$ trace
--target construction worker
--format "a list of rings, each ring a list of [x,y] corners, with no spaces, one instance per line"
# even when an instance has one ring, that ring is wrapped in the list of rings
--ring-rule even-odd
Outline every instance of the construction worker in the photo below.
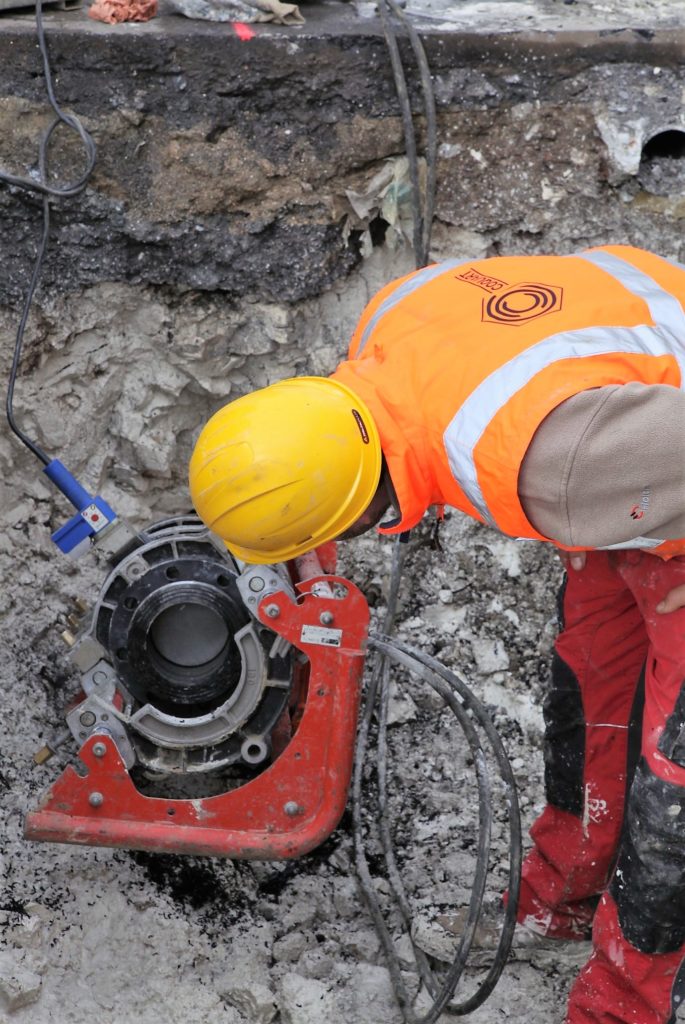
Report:
[[[197,512],[239,558],[256,564],[288,560],[332,538],[352,537],[374,526],[390,508],[396,516],[380,528],[387,535],[409,530],[431,506],[450,505],[512,537],[540,539],[559,547],[571,561],[560,600],[561,631],[555,645],[551,688],[545,704],[546,808],[531,830],[533,847],[524,864],[519,921],[546,936],[567,939],[593,937],[594,951],[572,988],[564,1024],[667,1024],[685,993],[685,384],[685,267],[634,248],[616,245],[567,256],[527,256],[444,262],[390,283],[369,303],[356,329],[348,356],[330,377],[290,379],[238,399],[213,416],[199,437],[190,465],[190,487]],[[641,731],[630,726],[642,714]]]

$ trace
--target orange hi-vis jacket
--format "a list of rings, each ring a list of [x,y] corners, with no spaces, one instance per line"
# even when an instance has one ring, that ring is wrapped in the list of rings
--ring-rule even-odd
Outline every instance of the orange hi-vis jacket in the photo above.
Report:
[[[450,505],[514,537],[547,540],[529,523],[518,496],[517,483],[522,460],[537,428],[556,406],[579,392],[596,387],[634,382],[685,387],[685,267],[630,246],[609,246],[567,256],[518,256],[441,262],[393,282],[378,293],[364,311],[351,342],[348,359],[332,375],[364,399],[374,417],[400,508],[400,518],[383,532],[397,533],[415,526],[430,505]],[[621,546],[647,548],[664,557],[685,553],[685,539],[665,542],[642,537]]]

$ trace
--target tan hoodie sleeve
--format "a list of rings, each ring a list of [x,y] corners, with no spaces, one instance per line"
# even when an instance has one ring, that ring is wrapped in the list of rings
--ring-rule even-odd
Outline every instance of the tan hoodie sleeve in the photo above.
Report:
[[[670,386],[632,383],[587,390],[562,403],[542,422],[528,448],[519,475],[518,494],[528,518],[541,534],[565,546],[590,547],[648,547],[635,542],[642,538],[650,541],[685,538],[685,392]]]

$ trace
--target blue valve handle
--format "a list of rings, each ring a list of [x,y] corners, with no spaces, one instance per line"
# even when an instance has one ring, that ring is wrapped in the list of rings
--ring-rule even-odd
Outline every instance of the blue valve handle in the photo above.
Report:
[[[77,557],[85,547],[90,547],[90,539],[116,519],[116,514],[100,496],[93,497],[73,476],[59,460],[54,459],[43,469],[46,475],[68,499],[77,510],[77,515],[73,516],[68,522],[52,534],[52,539],[65,554]]]
[[[63,493],[79,512],[84,508],[91,504],[93,500],[89,492],[85,490],[58,459],[53,459],[49,464],[45,466],[43,471],[59,490]]]

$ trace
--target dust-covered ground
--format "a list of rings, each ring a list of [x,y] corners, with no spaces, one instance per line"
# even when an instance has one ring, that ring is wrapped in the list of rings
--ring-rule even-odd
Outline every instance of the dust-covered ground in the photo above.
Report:
[[[651,31],[662,28],[683,26],[683,10],[678,0],[577,0],[407,0],[400,5],[422,30],[466,30],[470,32],[545,31],[585,31],[594,29],[613,30],[624,28],[641,29]],[[373,17],[378,9],[374,0],[353,0],[356,9],[365,17]]]
[[[401,1021],[378,942],[354,879],[349,815],[322,848],[296,863],[232,863],[212,859],[29,844],[22,839],[23,816],[74,750],[66,751],[42,770],[31,767],[31,754],[60,723],[71,688],[58,640],[69,594],[92,598],[101,575],[93,561],[73,567],[51,552],[44,525],[33,511],[26,522],[16,524],[4,537],[3,565],[12,546],[12,591],[5,590],[3,630],[6,650],[2,800],[4,808],[2,921],[4,950],[0,955],[1,1021],[15,1024],[125,1024],[134,1019],[143,1024],[306,1024],[327,1020],[349,1024],[381,1024]],[[411,538],[401,593],[398,635],[464,673],[487,704],[502,735],[518,779],[525,826],[542,807],[541,706],[555,624],[555,592],[561,569],[554,555],[538,545],[510,542],[456,514],[448,515],[441,534],[442,552],[433,547],[430,521]],[[431,954],[446,957],[457,939],[435,922],[447,922],[466,906],[474,865],[475,786],[464,739],[425,684],[398,675],[391,709],[392,811],[397,827],[398,856],[416,915],[415,937]],[[562,1020],[565,993],[587,949],[561,946],[554,950],[517,947],[493,997],[470,1018],[479,1024],[500,1020],[546,1024]],[[371,535],[341,547],[342,570],[368,593],[376,629],[383,614],[393,543]],[[506,878],[507,846],[503,793],[495,817],[489,905],[493,906]],[[482,974],[490,954],[479,951],[464,992]],[[380,877],[382,864],[375,841],[370,838],[371,869]],[[399,948],[408,968],[408,942],[400,937]],[[390,915],[391,928],[399,939],[398,920]]]

